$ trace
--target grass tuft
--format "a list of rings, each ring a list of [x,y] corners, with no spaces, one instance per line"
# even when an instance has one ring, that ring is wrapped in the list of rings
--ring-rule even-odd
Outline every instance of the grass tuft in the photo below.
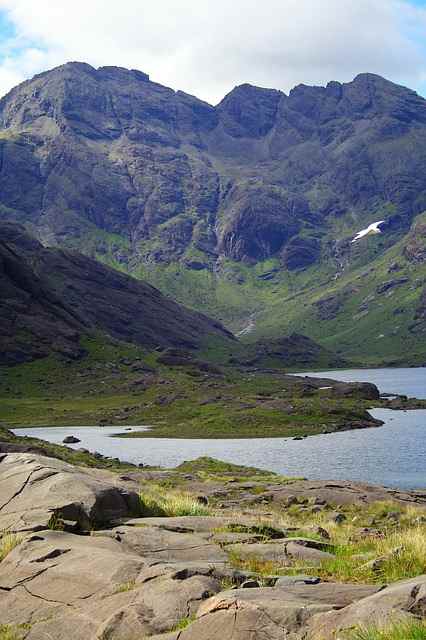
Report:
[[[426,640],[426,621],[413,620],[405,622],[398,622],[384,628],[372,627],[361,627],[352,631],[346,636],[347,640]]]
[[[0,534],[0,562],[17,546],[22,542],[22,536],[14,533],[9,532],[5,532]]]
[[[5,624],[0,624],[0,640],[21,640],[24,636],[26,631],[28,631],[31,625],[26,624],[18,625],[19,626]]]
[[[210,515],[210,510],[205,506],[199,503],[194,497],[189,494],[181,492],[175,493],[159,493],[152,491],[140,493],[142,517],[169,517],[192,516],[205,516]]]
[[[195,615],[191,615],[183,618],[176,623],[171,630],[172,632],[175,631],[179,631],[184,629],[188,627],[191,623],[195,621]]]

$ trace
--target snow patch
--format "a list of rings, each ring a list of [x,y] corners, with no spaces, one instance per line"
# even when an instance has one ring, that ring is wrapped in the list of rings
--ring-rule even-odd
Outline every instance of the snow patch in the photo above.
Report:
[[[363,237],[371,233],[377,234],[382,232],[381,231],[379,227],[386,221],[382,220],[378,221],[371,224],[366,228],[358,232],[354,238],[353,237],[352,243],[356,242],[357,241]]]

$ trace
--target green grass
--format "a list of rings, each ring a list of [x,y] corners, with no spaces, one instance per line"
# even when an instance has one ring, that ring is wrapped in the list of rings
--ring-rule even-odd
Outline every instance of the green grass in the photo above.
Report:
[[[196,618],[194,614],[190,616],[184,617],[175,624],[170,631],[173,632],[182,630],[187,628],[193,622],[194,622]]]
[[[23,636],[22,629],[16,626],[0,624],[0,640],[22,640]]]
[[[82,361],[64,362],[54,356],[20,366],[0,368],[0,424],[16,427],[22,426],[89,425],[152,425],[152,432],[121,433],[119,437],[191,437],[214,438],[253,437],[288,437],[321,433],[325,430],[331,432],[343,429],[348,421],[365,421],[368,417],[364,410],[371,404],[362,400],[329,398],[317,393],[305,398],[300,391],[304,382],[293,377],[266,373],[241,372],[231,366],[223,367],[223,376],[210,375],[199,371],[165,366],[158,362],[159,353],[149,353],[133,345],[106,342],[101,337],[93,336],[82,341],[89,354]],[[141,373],[131,367],[135,361],[152,368],[152,373]]]
[[[271,476],[276,477],[276,474],[252,467],[248,467],[215,459],[207,456],[203,456],[191,461],[185,461],[176,467],[176,471],[183,473],[200,473],[200,472],[212,475],[232,474],[234,476],[237,474],[243,474],[244,478],[255,476]]]
[[[152,486],[140,493],[141,511],[142,517],[170,517],[193,516],[208,516],[211,512],[207,507],[199,503],[194,497],[187,493],[181,492],[169,492],[162,490],[156,490]]]
[[[426,357],[426,349],[421,331],[415,333],[411,329],[426,273],[426,263],[409,263],[404,252],[405,247],[415,233],[415,224],[426,218],[423,214],[417,217],[409,234],[405,236],[389,233],[371,236],[350,247],[345,260],[345,268],[341,272],[332,253],[324,247],[320,262],[306,269],[292,272],[279,269],[271,280],[262,280],[258,276],[279,266],[278,260],[272,259],[252,266],[224,259],[220,273],[212,270],[193,271],[178,263],[137,267],[135,275],[145,278],[164,292],[185,304],[219,319],[235,333],[246,327],[249,316],[255,320],[254,330],[243,338],[248,342],[287,335],[294,331],[308,335],[322,345],[363,366],[387,364],[422,364]],[[367,212],[363,218],[356,218],[350,214],[329,222],[332,226],[326,230],[334,238],[348,238],[372,219],[382,219],[389,214],[389,207],[382,207],[376,212]],[[314,303],[329,295],[342,295],[342,306],[335,318],[319,321]],[[409,283],[386,294],[376,294],[376,287],[385,281],[400,276],[409,277]],[[373,295],[374,299],[368,306],[368,314],[359,309],[366,298]],[[389,272],[390,265],[396,262],[401,266],[399,272]],[[405,309],[403,314],[396,313],[399,308]]]
[[[373,627],[360,627],[350,632],[345,636],[346,640],[426,640],[426,621],[412,620],[404,622],[397,622],[383,628]]]
[[[290,569],[275,562],[264,561],[254,554],[250,557],[241,557],[235,553],[230,554],[230,560],[235,567],[265,575],[296,574],[300,573],[318,576],[327,581],[350,583],[386,584],[413,577],[426,573],[426,524],[419,524],[418,519],[424,512],[411,506],[406,507],[390,502],[377,502],[365,507],[353,506],[345,508],[347,518],[345,522],[339,525],[328,521],[327,512],[316,514],[305,513],[295,508],[288,509],[282,518],[282,522],[278,521],[283,529],[289,526],[297,530],[293,531],[290,537],[300,536],[317,540],[322,538],[313,532],[312,527],[319,526],[327,530],[330,536],[330,551],[333,555],[315,566],[299,561],[294,562]],[[376,522],[375,526],[381,532],[381,536],[358,536],[358,530],[368,525],[373,518]],[[388,518],[389,512],[398,512],[400,516],[397,522]],[[379,560],[373,568],[369,562]]]
[[[115,594],[122,593],[134,590],[136,585],[135,581],[131,581],[120,584],[116,587],[113,593]]]

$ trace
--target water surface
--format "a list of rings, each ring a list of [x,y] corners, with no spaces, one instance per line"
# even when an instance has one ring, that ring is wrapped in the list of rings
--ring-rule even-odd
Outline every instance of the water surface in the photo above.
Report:
[[[296,374],[300,376],[307,375],[314,377],[324,377],[347,382],[370,382],[376,384],[381,393],[399,394],[426,400],[426,367],[417,367],[415,368],[351,369],[343,370],[334,370],[318,372],[307,372]]]
[[[371,415],[384,421],[385,425],[381,427],[312,436],[303,440],[297,441],[287,438],[223,439],[210,440],[198,439],[156,438],[127,439],[110,437],[118,432],[124,432],[127,427],[60,427],[16,429],[17,434],[34,436],[60,444],[66,435],[76,435],[82,442],[71,446],[75,448],[85,448],[135,463],[173,467],[184,461],[207,455],[227,461],[266,469],[290,476],[303,476],[312,479],[343,479],[368,482],[406,489],[426,488],[426,410],[394,411],[387,409],[373,409]],[[369,381],[377,384],[381,392],[399,393],[426,398],[426,368],[411,369],[379,369],[318,372],[312,375],[350,381]],[[134,426],[135,431],[149,427]]]

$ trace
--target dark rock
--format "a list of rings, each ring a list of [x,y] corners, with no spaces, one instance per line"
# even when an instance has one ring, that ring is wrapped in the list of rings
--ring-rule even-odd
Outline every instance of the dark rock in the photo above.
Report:
[[[344,522],[347,518],[346,517],[343,513],[339,512],[334,512],[336,513],[330,513],[328,518],[330,522],[335,522],[336,524],[340,524]]]
[[[281,259],[284,266],[289,270],[293,270],[307,267],[316,262],[320,254],[320,242],[315,238],[308,238],[295,236],[290,239],[281,253]]]
[[[63,443],[68,444],[79,443],[80,441],[81,440],[76,437],[71,435],[69,436],[68,436],[63,439]]]
[[[398,286],[400,286],[407,283],[410,280],[406,277],[402,277],[400,278],[391,280],[384,282],[376,288],[376,290],[377,294],[381,294],[386,292]]]
[[[240,588],[258,588],[261,586],[257,580],[247,580],[242,583],[241,582]]]
[[[335,384],[333,388],[333,392],[338,396],[345,397],[356,397],[375,400],[380,398],[380,393],[376,385],[369,383],[359,382],[361,383],[341,383]]]

